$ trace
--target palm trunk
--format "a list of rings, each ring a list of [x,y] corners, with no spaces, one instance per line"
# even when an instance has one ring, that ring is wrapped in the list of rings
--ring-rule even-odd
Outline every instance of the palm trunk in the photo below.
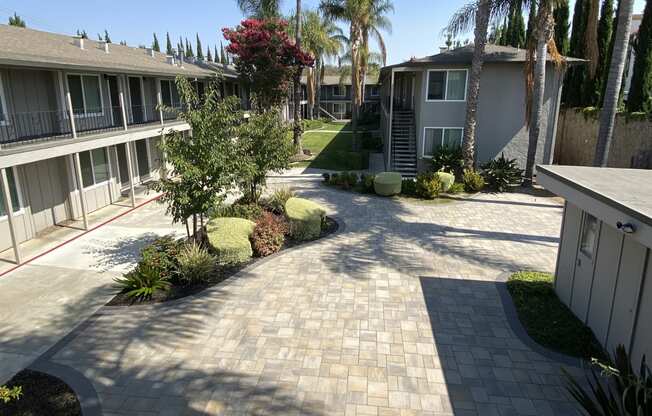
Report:
[[[317,55],[315,64],[316,68],[315,79],[315,107],[316,105],[315,113],[315,117],[319,120],[321,113],[321,70],[322,72],[321,64],[322,66],[321,60],[321,56]]]
[[[352,137],[352,147],[354,151],[358,150],[357,127],[359,113],[360,93],[359,89],[360,85],[360,68],[361,62],[360,55],[361,39],[359,31],[356,25],[351,25],[351,53],[352,69],[351,74],[352,96],[351,116],[352,118],[352,128],[353,132]]]
[[[613,133],[615,120],[621,88],[621,81],[623,76],[629,43],[629,38],[632,16],[633,4],[634,0],[621,0],[618,10],[618,20],[614,42],[608,79],[605,92],[604,104],[601,111],[599,130],[593,166],[607,167]]]
[[[308,68],[307,81],[306,86],[307,84],[308,106],[307,117],[312,120],[314,117],[315,93],[315,74],[314,76],[315,68]]]
[[[462,147],[464,159],[465,168],[470,169],[474,169],[475,159],[475,140],[477,121],[477,112],[480,88],[480,81],[487,38],[488,26],[490,16],[491,6],[490,0],[481,0],[476,13],[476,24],[474,32],[474,51],[472,62],[471,73],[469,79],[466,114]]]
[[[548,42],[551,38],[554,28],[554,20],[552,20],[552,9],[550,1],[541,5],[537,16],[536,29],[536,62],[534,72],[531,113],[530,116],[529,135],[527,157],[523,183],[524,186],[532,186],[534,167],[539,138],[541,130],[541,124],[543,113],[546,72],[547,54],[547,46]]]
[[[301,140],[302,133],[301,112],[301,68],[296,67],[293,81],[294,87],[294,106],[293,110],[294,116],[293,141],[297,154],[301,155],[303,152]],[[301,48],[301,0],[296,0],[296,44],[299,49]]]

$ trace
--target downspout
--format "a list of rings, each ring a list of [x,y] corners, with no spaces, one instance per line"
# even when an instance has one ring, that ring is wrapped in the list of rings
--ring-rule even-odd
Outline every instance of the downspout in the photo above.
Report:
[[[394,169],[391,163],[392,136],[393,109],[394,99],[394,85],[395,73],[394,68],[391,69],[390,92],[390,99],[388,129],[388,145],[387,166],[390,171]]]

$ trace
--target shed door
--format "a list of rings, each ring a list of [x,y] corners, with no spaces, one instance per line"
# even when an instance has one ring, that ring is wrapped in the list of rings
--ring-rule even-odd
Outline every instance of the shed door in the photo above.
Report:
[[[600,229],[600,224],[597,218],[586,212],[584,212],[583,216],[573,284],[573,295],[571,303],[571,308],[575,315],[584,322],[586,322],[593,278],[593,273],[597,251],[598,237]]]

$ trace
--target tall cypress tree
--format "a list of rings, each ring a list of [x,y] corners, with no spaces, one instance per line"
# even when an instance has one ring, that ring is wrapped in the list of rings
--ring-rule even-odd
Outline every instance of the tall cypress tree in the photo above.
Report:
[[[192,46],[189,42],[187,38],[185,40],[185,54],[187,58],[191,58],[194,57],[194,52],[192,48]]]
[[[554,38],[558,51],[563,55],[567,55],[569,50],[569,4],[568,0],[563,0],[555,9],[553,13],[555,24],[555,31]]]
[[[196,37],[196,42],[197,58],[203,60],[204,58],[201,42],[197,32]]]
[[[502,26],[501,24],[500,36],[498,39],[498,44],[502,46],[506,46],[508,43],[508,26],[507,19],[504,19]]]
[[[587,20],[589,2],[586,0],[576,0],[573,16],[572,25],[572,31],[569,44],[569,55],[578,58],[582,58],[585,56],[584,45],[586,25],[586,18]],[[563,101],[566,105],[575,107],[583,105],[582,89],[586,72],[585,65],[577,65],[570,68],[567,73],[562,98]]]
[[[222,64],[228,64],[228,63],[224,49],[222,42],[220,42],[221,52],[220,56],[220,60]]]
[[[166,32],[166,54],[169,55],[174,55],[174,49],[173,49],[170,37],[169,32]]]
[[[218,52],[217,45],[215,45],[214,48],[214,57],[213,61],[217,63],[219,63],[221,62],[219,53]]]
[[[522,12],[522,2],[516,1],[510,5],[509,18],[507,25],[506,34],[505,45],[520,48],[525,47],[525,39],[526,35],[525,30],[525,25]]]
[[[628,95],[627,110],[631,112],[643,111],[648,112],[652,112],[652,0],[647,0],[634,48],[635,54],[635,60],[633,68],[633,75]]]
[[[104,38],[103,40],[107,43],[112,43],[111,39],[109,35],[108,30],[105,29],[104,34]]]
[[[156,33],[153,33],[153,38],[152,49],[157,52],[160,52],[160,48],[159,41],[158,41]]]
[[[207,46],[206,58],[207,62],[213,62],[213,58],[211,53],[211,49],[210,46]]]
[[[8,25],[12,26],[25,28],[26,24],[24,20],[15,12],[14,15],[9,17]]]
[[[526,48],[531,41],[535,41],[532,38],[534,29],[537,11],[536,6],[536,2],[532,1],[530,4],[526,33]],[[576,1],[582,1],[578,0]]]
[[[599,52],[598,63],[595,78],[593,82],[594,85],[593,100],[592,104],[600,107],[601,105],[604,88],[607,81],[612,47],[613,27],[615,18],[614,13],[613,0],[604,0],[601,9],[601,16],[598,25],[598,44]]]

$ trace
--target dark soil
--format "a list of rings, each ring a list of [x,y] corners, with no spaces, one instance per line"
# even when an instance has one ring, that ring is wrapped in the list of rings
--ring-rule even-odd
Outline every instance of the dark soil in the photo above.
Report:
[[[214,270],[213,274],[206,282],[190,285],[172,285],[171,289],[167,291],[157,291],[151,298],[143,300],[139,300],[128,297],[125,293],[119,293],[106,304],[108,306],[127,306],[151,304],[161,303],[190,296],[201,292],[206,289],[216,285],[231,277],[243,269],[265,257],[254,257],[248,262],[236,265],[226,266],[219,266]],[[321,234],[318,240],[338,231],[338,223],[330,217],[326,217]],[[309,242],[292,240],[288,238],[280,252],[284,250],[305,244]]]
[[[18,373],[7,383],[7,387],[22,386],[22,396],[17,400],[13,400],[6,404],[0,401],[0,415],[23,416],[82,416],[80,403],[76,395],[68,385],[56,377],[39,372],[25,369]]]

